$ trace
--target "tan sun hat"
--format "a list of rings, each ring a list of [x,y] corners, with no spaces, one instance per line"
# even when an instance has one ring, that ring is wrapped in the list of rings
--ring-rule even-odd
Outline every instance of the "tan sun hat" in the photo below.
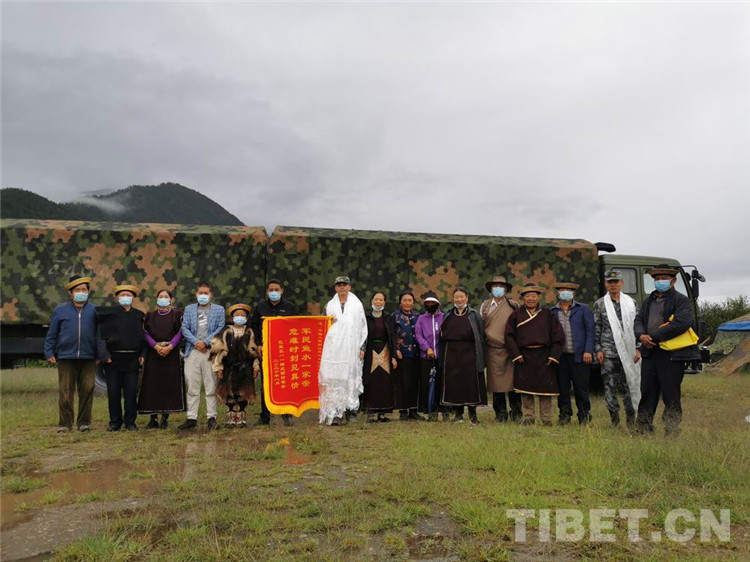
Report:
[[[133,292],[134,296],[138,296],[140,294],[140,290],[136,286],[128,284],[123,284],[115,287],[112,293],[116,296],[119,292],[128,291]]]
[[[530,292],[535,292],[541,295],[544,291],[540,286],[533,284],[528,284],[519,290],[519,294],[522,296]]]
[[[90,286],[91,281],[91,277],[84,277],[74,276],[69,279],[69,282],[65,286],[65,290],[69,291],[78,286],[82,284],[89,284]]]
[[[252,310],[250,306],[243,304],[239,303],[231,306],[227,309],[226,315],[231,316],[234,311],[239,310],[243,310],[250,314]]]

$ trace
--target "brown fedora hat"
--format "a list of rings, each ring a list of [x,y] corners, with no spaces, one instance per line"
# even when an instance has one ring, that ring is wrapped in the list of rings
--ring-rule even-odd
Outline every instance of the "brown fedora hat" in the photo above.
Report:
[[[659,275],[668,275],[673,277],[677,277],[679,271],[672,266],[664,264],[660,264],[655,267],[648,270],[647,273],[652,277]]]
[[[555,283],[553,286],[555,290],[560,290],[567,289],[575,291],[581,286],[577,284],[570,282],[558,282],[560,283]]]
[[[503,276],[494,276],[492,280],[487,282],[485,285],[486,291],[491,292],[492,285],[497,284],[503,284],[506,286],[506,290],[508,291],[512,290],[513,285],[507,281],[507,279]]]

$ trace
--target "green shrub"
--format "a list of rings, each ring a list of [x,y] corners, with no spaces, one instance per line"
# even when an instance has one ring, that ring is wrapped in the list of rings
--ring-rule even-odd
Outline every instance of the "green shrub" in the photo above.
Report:
[[[737,297],[730,297],[720,302],[711,302],[699,301],[700,312],[705,321],[706,327],[706,337],[714,338],[717,332],[718,327],[723,323],[744,315],[750,314],[750,300],[747,296],[741,295]]]

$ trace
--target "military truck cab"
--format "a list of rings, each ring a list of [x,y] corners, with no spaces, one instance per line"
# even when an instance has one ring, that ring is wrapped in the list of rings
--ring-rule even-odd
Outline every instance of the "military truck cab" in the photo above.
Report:
[[[706,338],[705,329],[705,322],[701,315],[697,301],[699,294],[699,283],[705,282],[705,278],[701,275],[696,267],[691,265],[684,266],[674,259],[650,256],[630,255],[622,255],[614,253],[602,253],[600,257],[600,270],[599,274],[600,284],[600,294],[604,295],[606,291],[603,280],[605,271],[613,268],[618,269],[622,272],[624,285],[623,292],[635,300],[639,306],[643,303],[654,290],[654,283],[648,272],[651,268],[661,264],[665,264],[678,269],[679,273],[675,285],[675,289],[690,299],[693,306],[694,328],[699,337],[699,342],[703,342]],[[687,365],[686,373],[696,373],[702,370],[702,362],[709,362],[709,352],[706,346],[700,345],[701,355],[701,362],[692,362]],[[597,243],[597,247],[600,251],[613,252],[614,246]]]

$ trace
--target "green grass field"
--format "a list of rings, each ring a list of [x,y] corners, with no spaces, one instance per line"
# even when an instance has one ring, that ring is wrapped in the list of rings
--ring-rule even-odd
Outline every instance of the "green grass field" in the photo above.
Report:
[[[61,540],[53,552],[58,560],[398,560],[675,559],[750,559],[750,504],[749,451],[750,377],[704,374],[686,377],[683,387],[684,430],[678,438],[664,439],[658,410],[656,437],[631,436],[625,429],[611,429],[601,395],[594,397],[593,423],[587,427],[528,427],[492,424],[492,409],[480,409],[480,425],[414,422],[367,425],[361,420],[340,428],[318,426],[315,412],[310,412],[288,429],[276,418],[270,428],[181,433],[175,428],[185,415],[173,416],[169,430],[106,433],[106,398],[95,398],[93,432],[56,435],[57,409],[56,370],[21,369],[0,374],[4,560],[13,548],[11,533],[45,516],[65,518],[71,510],[109,506],[104,515],[96,515],[90,532],[72,542]],[[698,516],[701,510],[731,509],[731,539],[727,542],[695,539],[686,542],[649,540],[653,532],[664,532],[667,513],[680,507]],[[648,509],[640,525],[641,542],[629,542],[625,520],[615,519],[613,543],[589,541],[589,509]],[[538,518],[529,519],[527,542],[514,541],[514,520],[506,515],[507,510],[552,510],[552,541],[544,542]],[[573,542],[555,541],[555,509],[583,510],[585,539]]]

